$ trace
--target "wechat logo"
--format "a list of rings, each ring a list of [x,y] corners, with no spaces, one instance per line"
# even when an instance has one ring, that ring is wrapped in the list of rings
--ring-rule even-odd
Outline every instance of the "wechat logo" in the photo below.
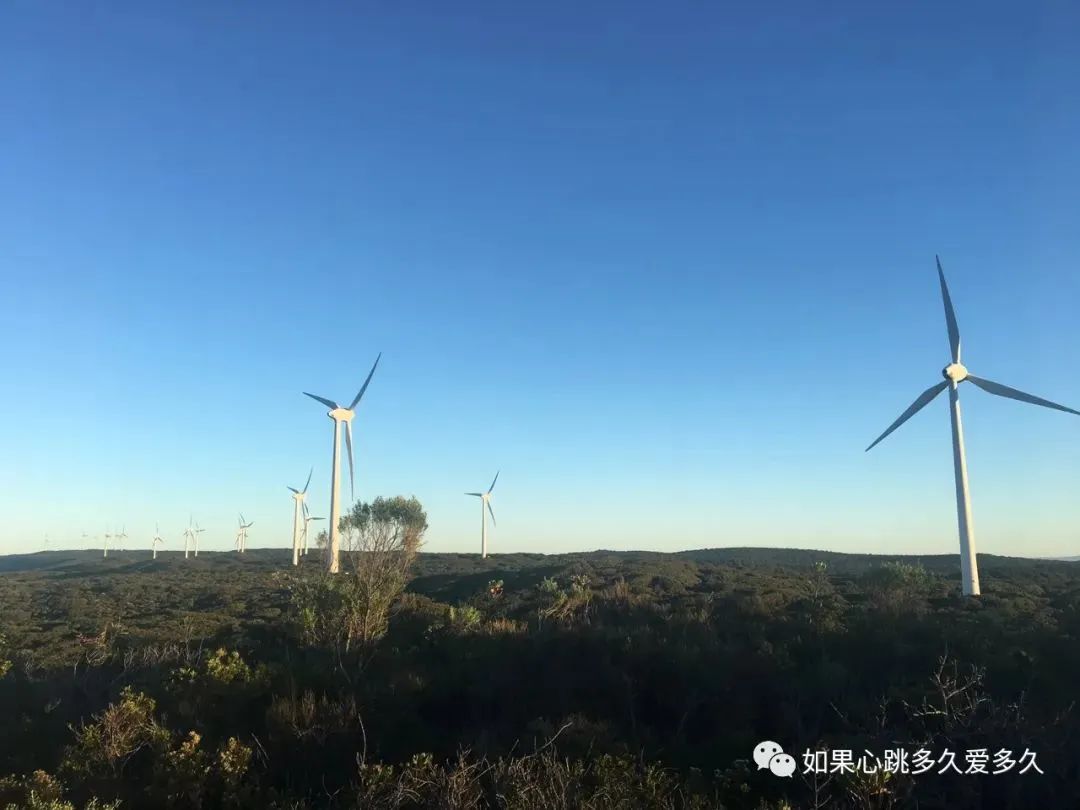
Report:
[[[759,769],[768,769],[775,775],[781,777],[791,777],[796,769],[796,763],[794,757],[785,753],[780,745],[771,741],[762,741],[754,749],[753,758]]]

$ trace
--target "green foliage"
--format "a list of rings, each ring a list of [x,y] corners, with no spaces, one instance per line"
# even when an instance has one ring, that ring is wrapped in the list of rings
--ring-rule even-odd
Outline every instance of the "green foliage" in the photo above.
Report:
[[[458,632],[466,632],[477,629],[480,625],[482,620],[482,615],[479,609],[471,605],[467,604],[449,608],[449,621],[451,628]]]
[[[341,530],[346,533],[351,532],[363,533],[369,531],[374,527],[387,527],[399,537],[398,541],[402,547],[414,552],[418,550],[422,537],[428,526],[426,513],[418,499],[399,496],[386,498],[379,496],[372,503],[357,502],[349,513],[341,518],[340,523]]]
[[[355,697],[347,695],[334,699],[324,694],[317,697],[311,690],[305,690],[299,698],[283,695],[275,696],[268,712],[268,724],[274,735],[290,737],[297,740],[312,740],[321,745],[331,735],[349,733],[357,728],[360,716]]]
[[[341,521],[344,548],[351,560],[351,570],[297,582],[293,590],[293,607],[303,637],[307,643],[331,648],[340,655],[356,648],[366,655],[387,632],[391,608],[402,595],[427,526],[426,514],[417,498],[379,497],[370,503],[357,503]]]
[[[921,565],[890,560],[867,572],[863,577],[864,583],[871,592],[873,601],[881,609],[895,613],[902,612],[923,612],[926,598],[937,589],[937,579]]]
[[[12,662],[7,656],[7,640],[3,633],[0,633],[0,680],[12,669]]]
[[[163,748],[169,741],[170,733],[155,717],[156,703],[155,699],[126,685],[116,703],[111,704],[90,723],[74,729],[75,741],[66,754],[62,767],[62,773],[85,779],[95,778],[106,771],[119,776],[131,758],[145,749],[153,751]]]
[[[565,591],[560,588],[556,580],[549,578],[542,580],[538,588],[541,599],[541,603],[537,611],[538,623],[542,625],[546,620],[553,619],[566,628],[575,624],[588,622],[593,595],[588,574],[576,573],[570,576],[570,589]]]
[[[229,651],[224,648],[219,648],[205,660],[205,672],[206,676],[220,683],[249,683],[255,680],[255,674],[252,669],[241,657],[238,651]]]
[[[64,798],[65,790],[63,784],[55,777],[42,770],[37,770],[28,776],[21,778],[11,776],[0,779],[0,806],[7,810],[76,810],[76,805]],[[91,798],[83,806],[84,810],[114,810],[120,806],[120,801],[103,803],[96,798]]]
[[[397,520],[382,520],[374,506],[354,537],[395,540],[391,547],[354,549],[337,578],[322,575],[318,562],[287,572],[288,550],[258,550],[184,562],[162,555],[152,570],[141,559],[72,557],[56,569],[0,573],[1,659],[19,662],[0,682],[0,761],[11,776],[0,780],[0,807],[83,808],[96,798],[130,807],[597,808],[767,808],[1066,807],[1080,794],[1080,773],[1059,764],[1080,760],[1080,743],[1069,707],[1080,671],[1080,565],[982,557],[983,597],[959,599],[956,557],[908,558],[883,566],[878,558],[801,551],[729,549],[671,555],[637,552],[555,556],[424,554],[412,558],[380,627],[365,643],[363,577],[409,558]],[[1031,747],[1048,775],[944,779],[835,778],[822,784],[766,777],[744,760],[763,736],[788,745],[880,750],[890,747]]]

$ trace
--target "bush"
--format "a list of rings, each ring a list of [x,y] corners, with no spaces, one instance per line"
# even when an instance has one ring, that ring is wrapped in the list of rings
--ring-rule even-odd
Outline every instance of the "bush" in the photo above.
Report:
[[[310,644],[329,646],[342,654],[357,648],[366,653],[388,632],[390,609],[402,595],[413,563],[428,525],[425,512],[417,499],[398,496],[393,498],[377,498],[371,503],[357,503],[349,514],[341,520],[344,548],[351,561],[351,571],[335,575],[327,574],[313,581],[300,581],[293,590],[294,608],[305,640]]]
[[[106,772],[119,776],[130,759],[143,750],[156,750],[164,748],[168,743],[170,735],[167,729],[161,725],[155,716],[156,703],[154,699],[128,686],[123,689],[118,702],[112,704],[91,723],[74,730],[76,743],[69,748],[61,770],[82,779],[95,778]]]

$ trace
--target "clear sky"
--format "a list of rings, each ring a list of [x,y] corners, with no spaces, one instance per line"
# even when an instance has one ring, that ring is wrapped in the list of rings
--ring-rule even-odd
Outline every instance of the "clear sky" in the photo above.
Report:
[[[129,546],[148,545],[156,521],[174,550],[190,513],[206,528],[205,547],[231,548],[238,511],[254,521],[249,546],[288,546],[293,506],[285,485],[300,486],[313,464],[312,510],[327,512],[332,422],[301,390],[349,402],[379,350],[384,358],[356,417],[357,497],[414,493],[428,508],[430,551],[478,549],[478,502],[461,493],[485,488],[498,468],[492,552],[764,545],[878,552],[956,553],[957,543],[947,403],[943,396],[868,455],[862,450],[923,390],[938,380],[949,353],[933,257],[943,258],[972,372],[1080,408],[1080,245],[1076,191],[1080,186],[1080,8],[1061,3],[669,3],[66,2],[6,0],[0,13],[0,552],[90,546],[82,537],[126,526]],[[1080,554],[1080,418],[997,398],[965,385],[963,397],[979,551],[1037,555]]]

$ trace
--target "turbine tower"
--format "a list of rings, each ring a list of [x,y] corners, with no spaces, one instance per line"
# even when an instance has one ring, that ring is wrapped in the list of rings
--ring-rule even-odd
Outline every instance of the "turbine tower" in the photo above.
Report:
[[[301,520],[302,510],[306,510],[306,505],[305,501],[307,492],[313,472],[313,467],[309,472],[309,476],[302,491],[292,487],[286,487],[293,493],[294,505],[294,513],[292,539],[292,553],[293,551],[292,564],[295,566],[299,565],[299,555],[301,535]]]
[[[107,558],[108,549],[110,540],[112,536],[107,530],[104,534],[103,553],[103,558]]]
[[[482,519],[482,541],[481,552],[482,558],[487,558],[487,541],[486,520],[487,514],[484,507],[491,515],[493,526],[495,525],[495,517],[490,503],[493,489],[500,473],[498,471],[487,492],[480,492],[464,493],[469,496],[475,496],[480,498]]]
[[[304,514],[304,518],[302,542],[302,554],[306,556],[308,552],[309,524],[313,521],[321,521],[326,519],[323,517],[315,517],[310,515],[306,503],[305,503],[303,508]]]
[[[119,550],[124,550],[124,540],[126,540],[128,536],[126,534],[126,527],[124,527],[119,534],[114,537],[117,541],[117,545]]]
[[[330,408],[328,415],[334,423],[331,487],[330,522],[326,554],[328,573],[337,573],[339,569],[340,551],[339,528],[340,506],[339,498],[340,476],[340,447],[341,427],[344,422],[350,472],[350,494],[354,498],[354,465],[351,424],[355,414],[354,410],[360,401],[370,382],[381,357],[380,353],[361,388],[348,408],[343,408],[333,401],[307,392],[302,393]]]
[[[196,536],[192,523],[192,519],[189,514],[189,527],[186,528],[183,533],[185,540],[185,551],[184,549],[185,559],[189,559],[189,550],[192,543]]]
[[[240,513],[238,531],[236,541],[236,551],[243,554],[246,550],[247,529],[254,525],[254,522],[246,522],[242,514]]]
[[[152,541],[153,556],[152,558],[156,560],[158,550],[158,546],[164,542],[160,536],[158,523],[155,526],[155,535]]]
[[[1001,384],[972,375],[961,362],[961,340],[953,306],[939,258],[937,266],[951,353],[951,363],[942,370],[944,380],[923,392],[866,450],[870,450],[945,390],[949,391],[954,466],[961,563],[962,587],[964,595],[980,595],[980,590],[969,491],[965,449],[958,389],[962,382],[969,381],[990,394],[1079,415],[1080,412]]]
[[[199,552],[199,535],[205,531],[205,529],[199,527],[196,521],[193,533],[194,543],[194,557],[198,558],[197,557]]]

